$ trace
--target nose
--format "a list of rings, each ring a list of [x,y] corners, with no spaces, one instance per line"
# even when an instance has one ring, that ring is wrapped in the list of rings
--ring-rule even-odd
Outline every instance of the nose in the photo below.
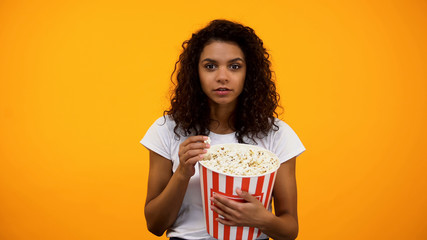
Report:
[[[216,78],[217,82],[223,83],[227,83],[229,81],[228,72],[226,67],[220,67],[217,72],[217,74]]]

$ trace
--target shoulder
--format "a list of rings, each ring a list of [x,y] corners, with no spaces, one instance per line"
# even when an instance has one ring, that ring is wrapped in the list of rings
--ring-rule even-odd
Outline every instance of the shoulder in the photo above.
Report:
[[[289,125],[287,123],[280,119],[276,118],[274,119],[274,123],[280,127],[284,127],[289,128]]]
[[[285,122],[281,120],[276,118],[274,123],[275,125],[270,131],[267,137],[263,139],[263,143],[265,147],[274,153],[280,158],[281,162],[285,162],[291,158],[299,155],[306,150],[298,136],[292,128]]]
[[[164,115],[166,116],[159,117],[151,126],[149,130],[149,131],[153,131],[157,132],[164,137],[172,141],[180,141],[181,138],[187,136],[182,128],[178,127],[177,128],[177,124],[173,118],[169,115]]]
[[[277,128],[273,126],[273,128],[270,132],[270,133],[273,137],[276,140],[280,139],[295,140],[299,141],[299,138],[293,128],[288,124],[282,120],[276,118],[275,120],[275,124],[277,127]]]
[[[171,149],[175,146],[176,140],[174,136],[174,129],[176,124],[170,116],[165,116],[157,119],[150,127],[147,131],[145,135],[140,142],[148,149],[155,152],[160,155],[168,159],[172,159],[172,155],[173,153]]]
[[[169,116],[162,116],[155,120],[153,124],[150,126],[145,135],[142,141],[143,144],[149,141],[154,141],[155,143],[157,139],[158,142],[163,141],[167,141],[167,139],[170,139],[174,132],[175,125],[176,125],[172,118]]]
[[[168,129],[166,130],[173,130],[176,125],[176,124],[172,117],[168,115],[160,117],[153,123],[152,127]]]
[[[274,124],[269,134],[276,135],[285,134],[290,132],[294,132],[293,130],[287,123],[280,119],[276,118],[274,120]]]

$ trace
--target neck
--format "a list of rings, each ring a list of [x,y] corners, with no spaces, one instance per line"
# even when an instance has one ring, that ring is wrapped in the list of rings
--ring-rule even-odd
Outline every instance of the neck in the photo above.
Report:
[[[234,123],[233,119],[230,119],[236,107],[236,104],[224,106],[222,105],[213,105],[213,103],[210,107],[211,111],[210,112],[210,117],[212,120],[209,127],[209,130],[215,133],[220,134],[225,134],[234,132]]]

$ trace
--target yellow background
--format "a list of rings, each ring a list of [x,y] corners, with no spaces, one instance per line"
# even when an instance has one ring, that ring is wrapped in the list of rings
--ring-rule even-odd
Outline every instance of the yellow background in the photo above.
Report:
[[[148,128],[167,106],[171,72],[181,50],[181,43],[215,17],[239,21],[254,28],[270,51],[285,112],[280,116],[297,132],[308,150],[297,161],[300,239],[427,239],[427,180],[426,176],[427,92],[427,2],[422,0],[394,1],[251,1],[93,1],[24,1],[0,0],[0,240],[106,239],[156,239],[146,229],[143,209],[146,192],[149,153],[138,143]]]

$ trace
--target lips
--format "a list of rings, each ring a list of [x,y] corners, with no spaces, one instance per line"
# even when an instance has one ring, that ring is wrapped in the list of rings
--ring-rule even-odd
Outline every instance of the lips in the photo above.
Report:
[[[226,88],[218,88],[213,91],[232,91],[230,89]]]
[[[219,88],[218,88],[214,90],[215,93],[220,96],[225,96],[229,94],[232,90],[227,88],[221,88],[223,87]]]

